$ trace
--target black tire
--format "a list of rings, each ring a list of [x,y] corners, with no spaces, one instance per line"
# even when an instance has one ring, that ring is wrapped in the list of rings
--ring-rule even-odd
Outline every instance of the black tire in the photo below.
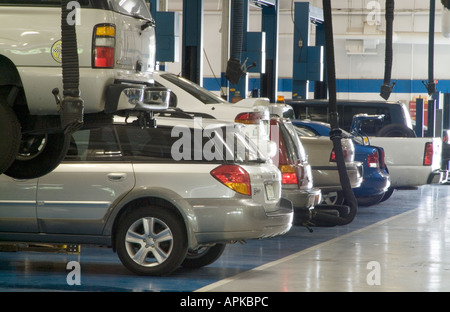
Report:
[[[31,179],[40,177],[50,172],[56,168],[64,158],[70,145],[70,137],[61,132],[62,133],[57,133],[22,136],[20,147],[14,161],[5,173],[7,175],[13,178],[20,179]]]
[[[207,246],[201,247],[195,250],[188,250],[185,260],[180,264],[185,268],[194,269],[209,265],[217,260],[223,253],[227,244],[216,244],[212,246]]]
[[[183,221],[178,217],[166,209],[158,206],[150,206],[138,208],[124,215],[119,222],[116,237],[116,249],[119,257],[124,266],[129,270],[139,275],[149,275],[160,276],[169,274],[179,267],[182,262],[185,258],[187,253],[187,237]],[[141,255],[140,259],[134,259],[134,257]],[[145,223],[149,226],[146,230],[144,227]]]
[[[401,124],[389,124],[380,129],[377,133],[376,136],[381,137],[416,137],[416,133],[411,129],[405,125]]]
[[[389,186],[388,191],[386,191],[383,197],[380,201],[380,202],[384,202],[385,201],[391,197],[395,189],[391,187],[390,188]]]
[[[370,196],[358,197],[357,200],[359,206],[371,206],[380,203],[383,198],[385,193],[381,193],[383,194]]]
[[[19,122],[14,112],[9,106],[2,102],[0,102],[0,131],[1,135],[0,144],[0,174],[4,173],[11,165],[14,161],[18,152],[21,140],[21,127]]]

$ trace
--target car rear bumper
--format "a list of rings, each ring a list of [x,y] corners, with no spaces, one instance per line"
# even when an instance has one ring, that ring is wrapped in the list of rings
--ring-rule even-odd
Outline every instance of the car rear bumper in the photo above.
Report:
[[[300,189],[290,190],[282,187],[282,197],[287,199],[291,201],[295,210],[300,209],[309,209],[313,207],[319,203],[321,199],[321,193],[320,189],[316,188],[305,190],[298,190]]]
[[[439,169],[439,170],[432,171],[428,177],[427,184],[438,184],[446,182],[448,178],[448,172],[447,170]]]
[[[312,166],[312,170],[313,176],[314,186],[320,188],[323,192],[327,192],[338,191],[342,189],[340,182],[339,172],[337,166],[335,165],[333,166]],[[361,162],[354,162],[354,165],[346,165],[347,172],[352,188],[356,188],[360,186],[363,181],[363,168]]]
[[[366,168],[364,174],[364,180],[360,187],[354,188],[353,191],[356,197],[367,196],[378,195],[382,194],[387,191],[391,184],[390,181],[390,177],[388,173],[377,170],[372,170]]]
[[[196,220],[197,228],[193,230],[196,239],[199,244],[212,243],[241,241],[242,240],[266,238],[281,235],[289,231],[292,225],[293,217],[293,210],[292,203],[285,199],[281,199],[278,205],[278,209],[270,212],[266,212],[263,205],[259,205],[247,199],[192,199],[188,201],[191,203]]]
[[[311,210],[316,206],[322,201],[322,193],[320,189],[316,188],[305,190],[291,190],[283,188],[282,191],[282,197],[286,198],[292,202],[294,210],[294,225],[299,225],[303,224],[308,221],[311,217]]]

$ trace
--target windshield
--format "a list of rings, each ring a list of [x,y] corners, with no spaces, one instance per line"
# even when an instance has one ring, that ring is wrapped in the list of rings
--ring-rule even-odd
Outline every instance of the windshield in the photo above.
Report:
[[[230,104],[226,101],[212,92],[205,89],[199,85],[188,80],[182,77],[167,73],[160,76],[162,77],[185,91],[200,101],[205,104]]]
[[[110,5],[113,10],[119,13],[149,20],[152,20],[152,17],[150,13],[149,8],[144,0],[109,0]]]

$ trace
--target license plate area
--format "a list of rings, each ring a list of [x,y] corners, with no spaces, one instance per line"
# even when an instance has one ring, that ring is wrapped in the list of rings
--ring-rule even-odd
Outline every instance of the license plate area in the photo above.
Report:
[[[265,186],[265,191],[267,200],[271,201],[275,199],[275,195],[274,188],[272,183],[266,183]]]

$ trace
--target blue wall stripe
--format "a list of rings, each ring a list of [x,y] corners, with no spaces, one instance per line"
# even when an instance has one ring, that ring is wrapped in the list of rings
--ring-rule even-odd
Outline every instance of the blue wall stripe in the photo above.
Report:
[[[346,93],[379,93],[381,85],[383,84],[383,79],[337,79],[336,84],[337,92]],[[396,83],[393,90],[393,93],[428,93],[422,82],[427,80],[412,80],[400,79],[390,81]],[[207,89],[213,91],[219,91],[221,79],[217,78],[205,77],[203,81],[203,86]],[[280,78],[278,81],[278,92],[292,92],[292,79],[284,78]],[[436,86],[437,90],[444,93],[450,92],[450,80],[439,80]],[[249,89],[259,88],[260,84],[260,78],[249,78]],[[314,82],[309,83],[309,91],[314,92]]]

